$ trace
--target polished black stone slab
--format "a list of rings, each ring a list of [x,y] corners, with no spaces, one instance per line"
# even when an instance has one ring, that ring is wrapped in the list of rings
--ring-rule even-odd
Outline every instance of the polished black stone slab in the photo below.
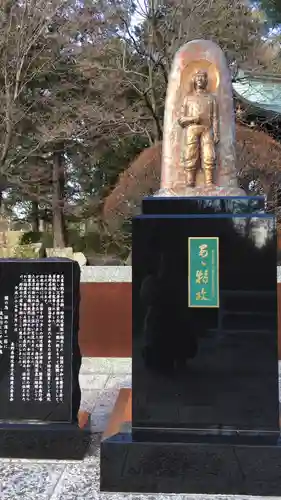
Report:
[[[276,238],[274,217],[268,215],[232,215],[226,214],[212,215],[203,213],[199,215],[183,216],[141,216],[133,219],[133,346],[132,377],[133,435],[148,434],[150,440],[154,439],[150,429],[178,430],[219,429],[224,432],[249,431],[279,431],[277,325]],[[188,237],[219,237],[219,273],[220,305],[218,309],[188,308],[188,278],[189,272]]]
[[[124,425],[118,433],[104,439],[101,444],[101,491],[151,493],[228,494],[274,496],[281,496],[281,459],[279,417],[277,331],[276,232],[274,217],[263,213],[263,204],[246,202],[247,211],[239,209],[239,200],[234,204],[225,200],[182,200],[174,199],[144,200],[143,207],[148,214],[133,219],[133,345],[132,368],[132,423]],[[190,307],[188,240],[192,238],[219,238],[219,307],[213,308]]]
[[[264,211],[265,207],[265,198],[261,196],[243,197],[226,197],[222,198],[216,197],[186,197],[182,198],[178,197],[155,197],[151,196],[143,199],[142,204],[142,215],[153,214],[157,214],[161,215],[168,214],[198,214],[202,213],[219,214],[227,213],[231,214],[252,213],[259,213]]]
[[[0,278],[1,282],[0,297],[0,425],[24,423],[60,423],[76,424],[81,395],[78,376],[81,363],[81,357],[78,343],[80,268],[78,263],[68,259],[0,259]]]
[[[176,440],[168,442],[146,441],[134,441],[129,429],[101,442],[101,468],[100,487],[101,491],[146,493],[205,494],[275,496],[281,496],[281,448],[275,436],[257,436],[250,438],[236,437],[236,439],[218,436],[214,439],[207,437],[190,435],[185,442]]]

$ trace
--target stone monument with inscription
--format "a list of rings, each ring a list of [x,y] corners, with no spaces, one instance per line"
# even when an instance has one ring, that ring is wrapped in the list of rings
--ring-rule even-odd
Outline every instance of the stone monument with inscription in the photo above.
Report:
[[[0,305],[0,456],[22,458],[81,458],[84,451],[86,440],[78,421],[81,394],[79,384],[79,373],[81,358],[78,342],[80,269],[78,263],[65,259],[39,259],[35,260],[13,259],[0,259],[0,278],[1,282]]]
[[[234,119],[230,75],[224,55],[219,47],[210,41],[199,40],[188,43],[176,54],[168,86],[165,111],[161,189],[155,196],[143,200],[142,215],[133,218],[132,273],[133,319],[132,392],[122,389],[101,445],[101,490],[155,493],[226,494],[277,496],[281,494],[281,457],[279,418],[277,327],[276,236],[275,216],[265,213],[265,200],[261,197],[247,197],[238,185],[237,170],[239,159],[235,159]]]

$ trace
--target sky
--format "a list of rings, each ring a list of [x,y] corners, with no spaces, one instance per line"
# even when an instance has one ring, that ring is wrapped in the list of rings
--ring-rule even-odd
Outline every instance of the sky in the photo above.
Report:
[[[132,18],[131,22],[133,27],[136,26],[142,22],[144,13],[147,9],[148,0],[136,0],[135,5],[136,3],[136,11]]]

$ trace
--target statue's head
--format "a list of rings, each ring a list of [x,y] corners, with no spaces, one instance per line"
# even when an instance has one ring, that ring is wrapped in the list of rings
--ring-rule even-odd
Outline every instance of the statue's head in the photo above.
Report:
[[[197,89],[204,90],[207,88],[208,82],[208,75],[206,71],[198,70],[200,71],[197,71],[193,78],[194,88]]]

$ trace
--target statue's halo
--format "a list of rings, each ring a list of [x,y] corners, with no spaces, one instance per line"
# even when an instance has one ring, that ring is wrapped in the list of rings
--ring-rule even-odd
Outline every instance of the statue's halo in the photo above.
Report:
[[[184,94],[189,93],[193,91],[193,80],[196,74],[204,72],[207,73],[208,79],[208,84],[207,91],[215,94],[219,85],[220,78],[219,77],[219,73],[216,66],[212,63],[206,60],[200,60],[193,61],[187,65],[184,69],[181,74],[181,80],[180,89]]]

